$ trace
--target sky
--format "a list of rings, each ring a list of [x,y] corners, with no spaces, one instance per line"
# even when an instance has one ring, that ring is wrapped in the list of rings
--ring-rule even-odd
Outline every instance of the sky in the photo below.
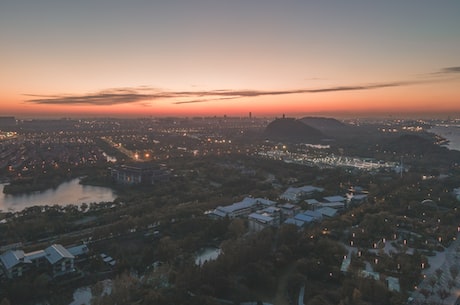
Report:
[[[277,116],[334,115],[339,116],[460,115],[460,1],[401,0],[374,1],[362,0],[283,0],[170,0],[166,1],[144,0],[0,0],[0,116],[15,116],[20,118],[47,117],[124,116],[135,117],[217,115],[247,116],[250,111],[253,116]]]

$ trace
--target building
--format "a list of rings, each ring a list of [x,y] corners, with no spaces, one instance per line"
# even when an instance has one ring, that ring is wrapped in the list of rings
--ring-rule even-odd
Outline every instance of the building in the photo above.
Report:
[[[58,244],[54,244],[44,250],[47,259],[50,265],[53,277],[63,275],[75,271],[74,264],[74,256],[63,246]]]
[[[336,195],[334,196],[329,196],[323,197],[323,200],[328,203],[342,202],[343,203],[348,199],[342,196]]]
[[[21,277],[30,270],[34,269],[43,270],[47,270],[51,276],[55,277],[74,272],[75,268],[74,263],[75,257],[69,250],[69,249],[77,253],[85,252],[84,248],[85,246],[80,246],[67,249],[59,244],[54,244],[45,249],[27,253],[22,250],[8,250],[0,255],[0,266],[5,276],[10,279]]]
[[[75,259],[75,262],[83,261],[87,259],[89,253],[89,249],[86,244],[82,244],[82,245],[75,246],[67,248],[67,249],[71,255],[73,255]]]
[[[261,210],[255,212],[248,215],[249,230],[254,231],[259,231],[265,228],[272,226],[276,227],[281,224],[281,209],[272,205]]]
[[[126,165],[122,165],[115,167],[111,169],[111,176],[115,182],[122,184],[145,184],[150,185],[156,183],[154,182],[169,180],[169,172],[164,165],[155,164],[149,163],[144,163],[140,162],[134,164]]]
[[[337,210],[330,207],[323,207],[318,209],[315,211],[321,213],[324,217],[329,218],[336,216],[338,213],[338,211]]]
[[[315,187],[316,186],[306,185],[308,186],[298,187],[289,187],[284,193],[280,195],[280,199],[293,202],[298,202],[305,197],[313,195],[316,192],[323,192],[324,190],[323,188]]]
[[[260,231],[267,227],[274,226],[274,218],[268,215],[260,214],[256,213],[252,213],[248,215],[249,230],[252,231]]]
[[[32,265],[32,261],[27,258],[23,250],[10,250],[0,255],[0,259],[2,270],[6,277],[10,279],[20,277],[27,271],[29,270],[31,265]]]
[[[296,214],[297,214],[300,209],[301,208],[296,205],[288,203],[284,203],[286,204],[279,205],[279,207],[284,217],[284,218],[288,218],[292,217]]]
[[[245,197],[242,201],[225,206],[219,206],[212,211],[208,213],[209,216],[216,217],[226,217],[233,218],[247,216],[251,213],[260,209],[271,206],[273,206],[277,203],[263,198],[257,198]]]

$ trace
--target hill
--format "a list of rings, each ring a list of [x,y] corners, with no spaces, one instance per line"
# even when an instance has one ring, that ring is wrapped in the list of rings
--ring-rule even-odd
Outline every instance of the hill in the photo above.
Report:
[[[333,118],[317,117],[305,117],[301,119],[298,120],[305,124],[321,131],[335,130],[338,129],[349,128],[350,126],[343,123]]]
[[[359,130],[353,126],[345,124],[333,118],[317,117],[305,117],[298,120],[305,124],[320,131],[324,134],[330,137],[334,138],[338,137],[349,136],[359,132]]]
[[[265,134],[268,138],[273,139],[280,140],[303,141],[310,141],[319,142],[323,137],[324,139],[324,134],[319,130],[313,127],[309,126],[298,120],[291,118],[283,118],[281,119],[276,119],[267,126],[265,130]]]

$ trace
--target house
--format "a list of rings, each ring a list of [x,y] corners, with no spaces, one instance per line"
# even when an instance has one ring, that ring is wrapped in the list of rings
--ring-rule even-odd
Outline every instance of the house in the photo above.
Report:
[[[30,269],[32,262],[25,255],[24,250],[10,250],[0,255],[1,266],[6,277],[10,279],[21,277],[23,273]]]
[[[53,244],[53,245],[49,247],[44,250],[46,256],[45,256],[49,263],[51,267],[51,271],[53,276],[54,277],[66,274],[75,271],[74,264],[74,257],[66,248],[61,245],[57,244]]]
[[[75,257],[79,257],[85,253],[88,253],[88,249],[85,245],[72,247],[68,249],[59,244],[54,244],[43,250],[39,250],[32,252],[26,253],[22,250],[8,250],[0,255],[0,267],[7,278],[11,279],[23,276],[28,271],[34,269],[49,271],[51,276],[55,277],[76,271],[75,270],[74,263]],[[70,251],[71,251],[77,255],[73,255]]]

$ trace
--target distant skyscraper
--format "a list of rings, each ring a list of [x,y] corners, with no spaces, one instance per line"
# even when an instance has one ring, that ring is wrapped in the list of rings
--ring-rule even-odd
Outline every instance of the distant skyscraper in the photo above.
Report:
[[[252,116],[252,112],[249,112],[249,117],[251,120]]]

